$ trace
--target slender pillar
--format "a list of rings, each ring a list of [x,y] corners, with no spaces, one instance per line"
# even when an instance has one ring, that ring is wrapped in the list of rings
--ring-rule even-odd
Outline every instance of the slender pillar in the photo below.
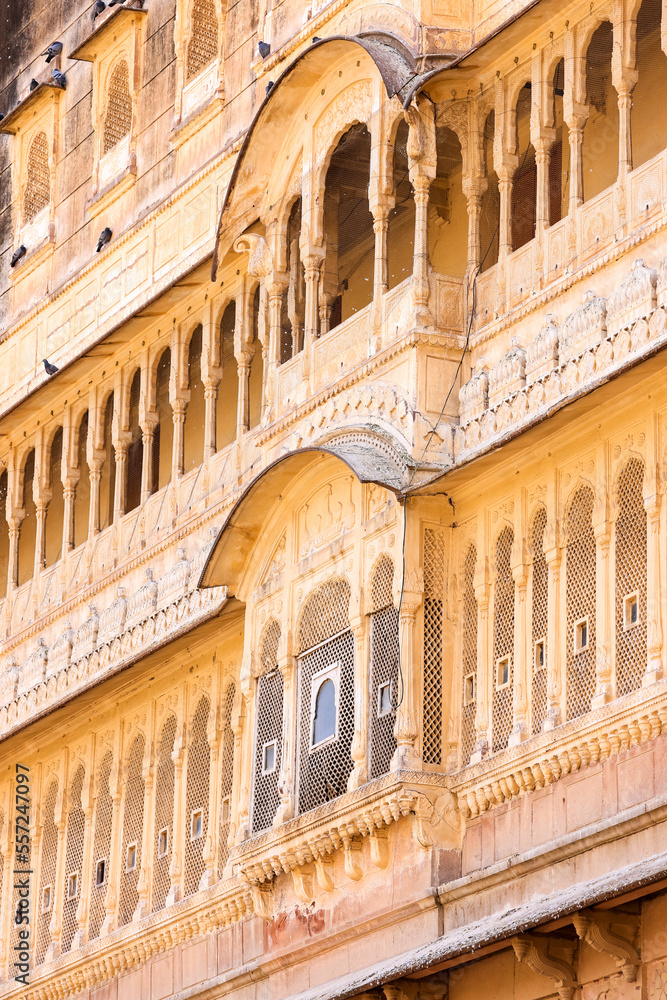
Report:
[[[60,955],[62,927],[62,915],[64,896],[66,853],[66,830],[67,820],[65,802],[67,795],[66,789],[60,796],[60,809],[55,823],[57,832],[56,873],[54,882],[53,911],[49,926],[50,942],[45,955],[45,962],[49,962]]]
[[[529,732],[528,725],[528,707],[527,694],[529,687],[529,679],[527,649],[527,594],[528,566],[522,562],[512,567],[512,574],[515,584],[515,618],[513,660],[513,727],[508,740],[508,746],[516,746],[527,738]]]
[[[199,889],[207,888],[215,884],[218,867],[218,841],[217,832],[218,824],[220,779],[219,772],[220,742],[219,734],[214,732],[208,734],[210,754],[208,819],[203,852],[203,858],[205,869],[200,880]]]
[[[114,445],[116,469],[114,493],[114,519],[115,521],[124,515],[126,508],[127,486],[127,444],[123,441],[118,441]]]
[[[138,901],[133,917],[133,922],[143,919],[150,913],[150,892],[151,882],[150,875],[152,860],[152,851],[151,846],[154,823],[153,819],[154,789],[154,768],[145,756],[143,768],[144,787],[143,822],[140,871],[137,886]],[[147,738],[147,752],[150,744]]]
[[[431,178],[427,173],[419,171],[412,176],[412,182],[415,205],[415,225],[413,271],[411,288],[417,323],[421,325],[432,325],[433,321],[428,307],[429,291],[429,253],[428,214],[429,194]]]
[[[500,208],[499,243],[499,257],[506,258],[512,251],[512,200],[514,169],[513,165],[502,164],[497,171],[499,186]]]
[[[219,382],[209,379],[205,383],[204,395],[205,399],[204,459],[205,461],[211,458],[216,452],[216,412]]]
[[[574,216],[575,210],[583,204],[584,198],[583,167],[583,140],[584,128],[587,117],[580,114],[571,116],[567,121],[569,133],[570,159],[570,181],[569,212],[570,216]]]
[[[141,424],[142,436],[142,458],[141,481],[141,504],[145,503],[152,493],[154,485],[153,480],[153,446],[155,426],[157,422],[157,417],[153,414],[151,420],[146,420]]]
[[[477,649],[478,653],[477,676],[477,695],[475,721],[476,738],[472,754],[469,763],[478,763],[488,754],[489,750],[488,732],[489,728],[489,694],[491,671],[490,673],[489,640],[489,597],[490,593],[488,581],[475,584],[475,593],[478,611],[477,634]],[[479,562],[484,563],[483,559]]]
[[[169,907],[180,900],[183,894],[182,882],[183,876],[184,838],[184,788],[183,775],[185,754],[182,743],[182,732],[178,732],[176,737],[172,754],[172,758],[174,765],[174,796],[172,830],[172,855],[169,869],[170,881],[170,886],[165,905]]]
[[[278,667],[283,677],[283,737],[279,783],[280,804],[274,820],[276,826],[286,822],[294,816],[294,774],[293,761],[297,707],[296,702],[296,659],[292,654],[279,657]]]
[[[36,523],[35,546],[34,578],[36,579],[43,568],[45,564],[45,529],[48,504],[49,500],[44,496],[40,496],[36,501]]]
[[[118,889],[121,867],[122,832],[121,787],[119,779],[119,767],[117,762],[111,771],[109,787],[112,803],[112,820],[107,880],[107,888],[105,896],[105,915],[99,934],[100,938],[106,936],[115,928],[118,899]]]
[[[237,428],[236,432],[237,440],[249,427],[249,382],[252,354],[247,351],[239,351],[236,355],[238,374],[237,422]]]
[[[19,516],[15,514],[8,519],[9,529],[9,543],[8,592],[18,586],[19,545],[20,528],[24,515]]]
[[[657,493],[644,499],[647,516],[647,605],[646,609],[647,623],[647,659],[646,672],[642,682],[644,687],[654,683],[663,676],[663,642],[661,604],[661,531],[662,496]]]
[[[80,948],[86,943],[88,920],[91,885],[90,873],[92,868],[93,840],[93,824],[94,804],[91,796],[87,794],[87,801],[84,806],[84,843],[80,876],[80,896],[76,913],[77,927],[70,950],[74,951]]]
[[[554,545],[544,551],[548,572],[548,609],[546,667],[547,689],[547,711],[543,729],[548,732],[559,725],[564,717],[564,708],[562,704],[563,682],[563,663],[561,653],[561,623],[562,619],[561,588],[562,547]]]
[[[98,458],[90,459],[89,466],[90,495],[89,512],[89,524],[88,537],[91,538],[100,532],[100,518],[99,514],[100,500],[100,487],[102,463]]]
[[[613,620],[610,606],[613,595],[613,569],[610,565],[610,543],[613,526],[611,521],[606,518],[594,525],[596,545],[596,681],[595,694],[592,700],[591,708],[595,709],[601,707],[612,698],[612,690],[611,677],[612,673],[611,660]]]
[[[353,763],[353,769],[348,779],[347,790],[351,791],[368,781],[368,730],[369,700],[369,659],[368,636],[368,616],[360,615],[350,623],[355,638],[354,683],[354,733],[351,752]],[[410,747],[414,741],[413,736]]]
[[[536,163],[536,231],[539,232],[548,229],[550,220],[550,192],[549,185],[550,151],[552,138],[542,135],[534,140]]]
[[[622,79],[615,84],[618,96],[619,124],[619,151],[618,177],[619,183],[623,183],[633,168],[632,157],[632,143],[631,120],[632,97],[635,81],[627,79]]]
[[[319,330],[318,326],[319,310],[318,294],[319,290],[320,269],[322,262],[322,255],[311,253],[304,257],[304,265],[306,292],[305,303],[305,334],[306,348],[317,339]]]
[[[173,426],[172,465],[172,471],[171,478],[173,483],[184,475],[184,430],[187,401],[182,398],[178,397],[170,400],[172,411]]]

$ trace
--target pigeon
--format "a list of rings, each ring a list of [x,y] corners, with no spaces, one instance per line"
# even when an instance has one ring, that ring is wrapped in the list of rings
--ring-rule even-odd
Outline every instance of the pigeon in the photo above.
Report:
[[[269,81],[266,86],[266,94],[268,97],[268,95],[274,86],[274,81]]]
[[[124,0],[110,0],[109,4],[108,5],[110,8],[116,5],[116,4],[120,4],[124,3]]]
[[[30,82],[29,89],[30,92],[33,92],[39,85],[38,81],[36,79],[32,78]]]
[[[93,13],[92,17],[93,21],[106,9],[106,5],[104,0],[96,0],[93,6]]]
[[[2,113],[0,113],[0,121],[6,116]]]
[[[314,44],[320,41],[322,39],[318,36],[313,36],[313,37],[311,40],[311,44]]]
[[[49,376],[55,375],[59,371],[58,367],[49,362],[47,359],[43,359],[44,368]]]
[[[62,89],[66,89],[66,78],[64,74],[55,67],[52,70],[52,76],[55,84]]]
[[[264,61],[270,54],[271,52],[271,45],[261,40],[258,43],[258,50],[261,57]]]
[[[96,250],[98,253],[102,250],[103,246],[110,242],[112,235],[112,231],[109,227],[105,227],[102,231],[98,239]]]
[[[50,45],[47,49],[45,54],[46,58],[46,62],[48,63],[62,52],[63,46],[62,42],[56,41]]]
[[[22,243],[13,253],[10,262],[10,267],[14,268],[21,258],[26,255],[27,249]]]

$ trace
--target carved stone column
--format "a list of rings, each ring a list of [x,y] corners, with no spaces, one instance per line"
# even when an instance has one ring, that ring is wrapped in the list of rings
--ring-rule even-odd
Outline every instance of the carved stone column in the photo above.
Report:
[[[369,699],[369,675],[368,616],[360,615],[349,622],[355,638],[354,683],[354,733],[351,751],[353,769],[348,779],[347,790],[351,791],[368,781],[368,729]]]
[[[183,734],[180,727],[175,737],[173,750],[171,755],[174,766],[174,788],[171,859],[169,868],[170,886],[165,905],[167,907],[171,906],[182,898],[184,843],[184,796],[185,792],[183,778],[185,755],[183,747]]]
[[[100,488],[102,461],[99,457],[89,459],[89,471],[90,491],[88,539],[99,533],[100,529],[100,518],[99,514],[100,500]]]
[[[64,895],[66,854],[66,829],[67,821],[65,801],[67,796],[66,792],[62,790],[57,799],[55,823],[57,832],[56,873],[54,881],[53,910],[49,926],[50,943],[47,948],[44,961],[50,962],[60,955],[62,927],[62,915]]]
[[[187,401],[180,395],[171,399],[173,426],[174,424],[172,455],[172,468],[171,477],[173,483],[184,475],[184,429]]]
[[[646,611],[647,629],[647,660],[646,671],[642,681],[643,687],[652,684],[663,677],[663,645],[661,593],[661,529],[662,497],[658,492],[644,499],[644,504],[647,515],[647,603]]]
[[[433,326],[433,319],[428,308],[429,292],[429,255],[428,210],[430,185],[437,173],[437,154],[435,140],[435,121],[433,104],[422,100],[406,109],[405,118],[409,125],[407,149],[410,181],[412,185],[415,204],[415,224],[413,268],[411,291],[415,323],[419,326]]]
[[[19,543],[20,527],[24,516],[24,512],[22,509],[20,513],[14,513],[8,518],[9,532],[8,587],[8,592],[18,586]]]
[[[86,790],[84,794],[86,799],[83,810],[84,814],[84,843],[80,879],[81,888],[79,901],[76,912],[77,929],[72,940],[70,951],[74,951],[86,944],[91,886],[90,872],[92,868],[93,838],[93,826],[94,804],[92,798]]]
[[[395,199],[385,196],[378,198],[372,206],[374,238],[374,300],[377,305],[388,289],[388,251],[387,247],[388,225],[388,218]]]
[[[213,456],[216,450],[216,413],[219,381],[208,378],[204,383],[205,413],[204,444],[203,458],[205,462]]]
[[[554,137],[553,133],[543,132],[533,140],[536,162],[536,230],[538,234],[549,227],[550,221],[550,191],[549,184],[550,152]]]
[[[245,432],[249,429],[249,415],[250,411],[249,390],[249,379],[253,354],[247,350],[243,350],[236,353],[236,357],[238,373],[237,427],[236,432],[237,439]]]
[[[294,755],[296,720],[297,662],[293,655],[288,654],[279,658],[278,666],[283,678],[283,737],[280,772],[278,786],[280,802],[273,824],[278,826],[292,818],[295,810],[294,765]]]
[[[613,615],[611,611],[611,602],[613,598],[613,570],[610,564],[610,545],[612,529],[612,523],[606,518],[593,525],[596,543],[596,679],[595,694],[590,705],[593,709],[601,707],[612,698],[612,669],[611,658],[613,623]]]
[[[269,339],[268,362],[266,378],[266,402],[267,410],[270,410],[275,400],[275,391],[276,373],[281,361],[282,312],[283,296],[288,283],[285,275],[274,272],[266,284],[269,308]]]
[[[489,614],[490,592],[488,580],[475,582],[475,594],[478,612],[477,639],[478,662],[477,671],[477,695],[475,721],[476,739],[469,763],[479,763],[489,753],[489,690],[492,673],[490,666],[489,645]],[[478,573],[480,566],[484,572],[486,561],[483,556],[478,562]]]
[[[145,503],[151,495],[154,486],[153,479],[153,446],[155,427],[157,423],[157,415],[152,414],[141,421],[142,441],[141,497],[141,504]]]
[[[504,163],[499,166],[497,171],[499,187],[500,209],[499,238],[499,258],[506,258],[512,251],[512,204],[513,182],[515,168],[513,164]]]
[[[583,204],[584,196],[583,171],[583,159],[582,155],[584,127],[588,116],[583,114],[573,114],[567,120],[569,145],[570,149],[570,177],[569,214],[573,217],[576,210]]]
[[[323,257],[322,252],[310,252],[305,255],[303,260],[306,291],[305,304],[305,345],[307,349],[317,339],[319,330],[319,304],[318,300],[320,273]]]
[[[561,654],[562,644],[561,632],[563,615],[561,593],[562,548],[554,542],[549,548],[545,547],[545,559],[548,570],[548,611],[546,664],[547,710],[543,728],[547,732],[559,725],[564,717],[563,692],[565,688],[563,681],[563,662]]]
[[[209,802],[207,826],[203,851],[203,858],[205,869],[200,880],[199,889],[209,888],[215,883],[218,866],[218,838],[217,834],[219,807],[219,790],[220,786],[219,773],[220,740],[217,731],[208,732],[210,756],[209,783]]]
[[[138,901],[133,916],[133,922],[139,921],[150,913],[150,897],[152,858],[152,851],[151,846],[154,824],[154,768],[152,762],[152,751],[149,738],[143,763],[144,797],[143,814],[144,818],[141,848],[141,860],[137,888]]]
[[[398,744],[391,763],[391,770],[422,770],[421,756],[417,748],[417,741],[420,729],[418,714],[418,707],[420,703],[419,690],[422,673],[422,656],[418,649],[418,613],[423,601],[423,577],[419,571],[410,572],[406,570],[402,600],[399,615],[399,652],[403,691],[399,695],[394,733]]]
[[[34,578],[36,578],[44,567],[45,561],[45,528],[48,505],[50,497],[41,492],[35,499],[36,517],[36,525],[34,563]]]
[[[114,762],[109,780],[109,790],[112,802],[112,819],[109,858],[109,868],[107,878],[107,888],[105,896],[105,915],[99,934],[100,939],[115,930],[118,901],[118,889],[122,862],[121,858],[122,842],[122,787],[120,777],[120,764],[114,753]]]
[[[512,574],[515,584],[515,621],[513,658],[514,662],[513,673],[513,727],[508,740],[508,746],[516,746],[529,736],[528,718],[528,692],[530,673],[530,666],[527,654],[527,592],[528,568],[524,558],[520,562],[512,566]]]

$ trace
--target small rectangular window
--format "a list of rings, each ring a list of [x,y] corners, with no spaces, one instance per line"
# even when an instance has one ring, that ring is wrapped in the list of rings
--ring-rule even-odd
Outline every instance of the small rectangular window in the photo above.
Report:
[[[169,833],[168,828],[164,828],[158,832],[158,843],[157,852],[159,858],[165,857],[168,853],[169,847]]]
[[[389,715],[392,711],[392,688],[391,681],[388,681],[379,685],[378,690],[378,696],[377,713],[378,717]]]
[[[623,600],[623,626],[624,630],[629,630],[638,624],[639,616],[639,596],[637,591],[636,591],[625,596]]]
[[[340,663],[335,663],[313,675],[311,683],[310,751],[338,740],[338,723],[340,672]]]
[[[67,882],[67,898],[70,900],[76,898],[78,891],[78,873],[74,872],[68,875]]]
[[[202,836],[203,820],[203,811],[200,809],[193,811],[191,815],[190,838],[192,840],[196,840]]]
[[[41,912],[49,912],[51,908],[52,898],[52,887],[49,885],[45,885],[42,889],[41,906]]]
[[[537,672],[545,668],[546,661],[545,652],[546,646],[546,642],[544,638],[537,640],[534,644],[534,671]]]
[[[509,685],[510,677],[510,656],[506,656],[496,660],[496,687],[497,689],[505,687]]]
[[[263,744],[262,761],[262,774],[265,775],[275,772],[276,766],[276,739]]]
[[[131,844],[128,844],[126,852],[126,872],[134,871],[137,865],[137,846],[135,842]]]
[[[221,806],[221,819],[222,823],[227,823],[230,819],[230,796],[225,796],[222,801]]]
[[[587,617],[575,622],[574,628],[574,651],[576,655],[588,649],[589,637],[588,618]]]
[[[476,681],[474,673],[464,676],[464,705],[466,706],[474,703],[476,699]]]
[[[99,887],[105,883],[106,879],[106,859],[99,859],[97,862],[95,872],[95,885]]]

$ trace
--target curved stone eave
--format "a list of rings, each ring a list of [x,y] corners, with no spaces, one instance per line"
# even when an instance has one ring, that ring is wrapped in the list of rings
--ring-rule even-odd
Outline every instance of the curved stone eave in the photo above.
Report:
[[[357,36],[334,35],[319,40],[306,49],[285,69],[261,103],[248,129],[240,149],[229,181],[218,224],[211,270],[212,281],[216,280],[218,267],[236,236],[240,235],[239,223],[250,224],[258,215],[258,206],[247,208],[236,220],[236,226],[228,225],[231,202],[244,161],[254,145],[253,140],[257,129],[263,123],[268,123],[270,112],[282,102],[276,102],[276,94],[280,91],[284,97],[285,82],[300,70],[305,71],[315,62],[320,66],[324,55],[328,64],[338,60],[350,46],[360,46],[372,58],[383,81],[388,97],[401,96],[403,91],[414,78],[414,73],[402,54],[392,44],[393,39],[388,35],[386,43]],[[225,228],[229,231],[228,245],[224,252],[221,251],[222,236]],[[281,127],[285,128],[284,113],[281,110]]]
[[[202,570],[197,586],[204,588],[219,586],[218,580],[222,579],[230,597],[235,596],[238,584],[245,566],[247,554],[259,537],[265,522],[284,492],[295,479],[317,466],[324,455],[341,461],[363,483],[376,484],[400,497],[405,484],[397,485],[400,473],[395,469],[391,475],[389,460],[378,452],[371,454],[374,449],[358,447],[354,449],[344,445],[338,449],[333,442],[330,446],[311,447],[281,456],[259,473],[235,503],[219,532]]]

